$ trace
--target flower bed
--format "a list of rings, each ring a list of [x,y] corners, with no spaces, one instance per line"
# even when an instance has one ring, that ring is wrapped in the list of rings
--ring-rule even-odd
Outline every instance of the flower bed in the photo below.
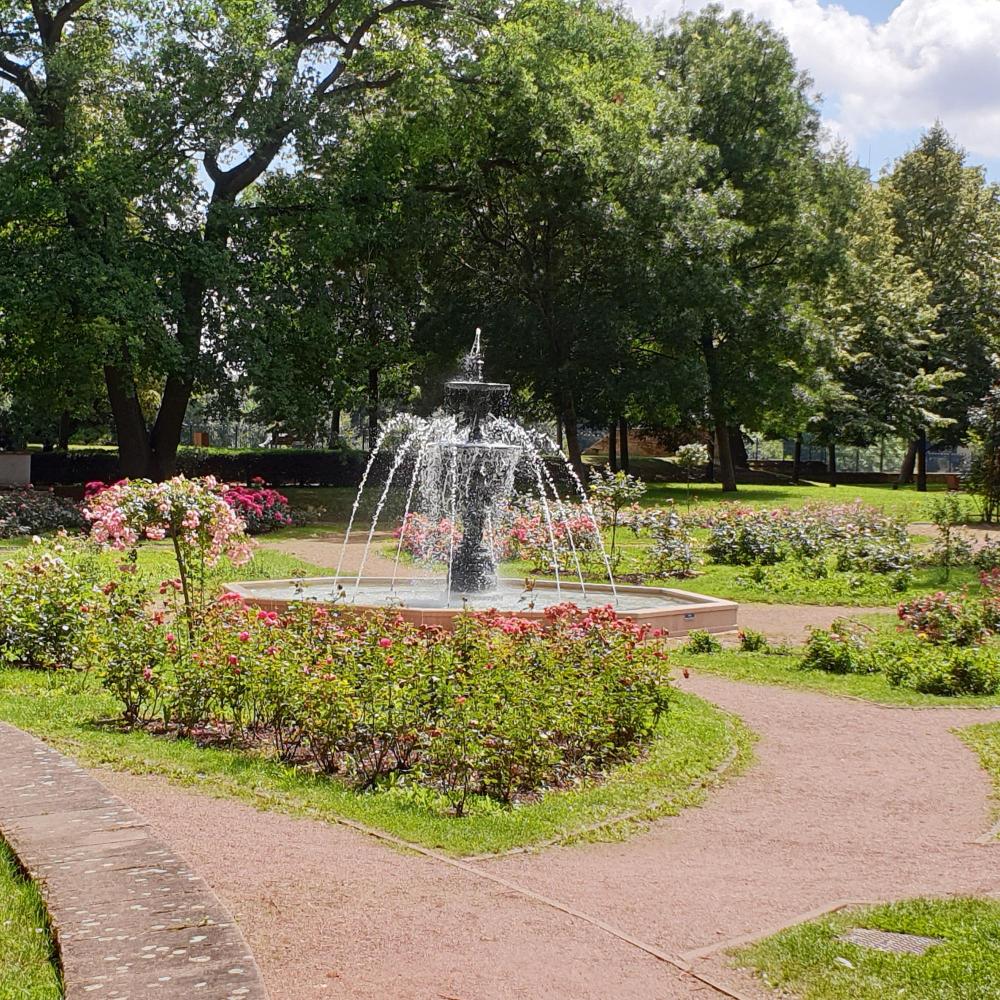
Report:
[[[0,659],[10,665],[83,671],[98,678],[116,700],[127,725],[250,749],[338,776],[362,790],[407,784],[445,797],[459,816],[473,795],[508,803],[577,784],[641,755],[668,707],[671,688],[660,637],[617,617],[608,607],[581,612],[571,604],[550,608],[541,622],[492,614],[462,615],[453,631],[412,626],[390,612],[362,616],[347,610],[298,606],[281,615],[246,606],[228,595],[202,608],[184,599],[182,580],[165,580],[157,590],[145,587],[127,556],[109,580],[106,561],[88,555],[85,542],[64,553],[63,543],[40,542],[0,571],[0,598],[6,608],[0,632]],[[146,520],[175,518],[159,507],[163,489],[133,484],[113,507],[106,500],[91,513],[118,545],[136,541]],[[182,483],[178,488],[189,506],[192,498]]]
[[[668,680],[661,648],[646,635],[605,608],[584,613],[569,605],[552,609],[541,624],[502,616],[464,615],[453,632],[412,626],[389,613],[364,616],[299,606],[282,615],[246,607],[241,601],[224,598],[210,608],[192,642],[154,616],[116,615],[106,630],[116,665],[103,676],[132,723],[156,723],[201,737],[212,732],[245,746],[266,747],[284,760],[306,760],[323,772],[342,775],[360,788],[374,788],[403,779],[444,793],[460,816],[470,795],[484,795],[507,803],[546,788],[562,787],[637,756],[668,705]]]
[[[1000,627],[1000,572],[981,575],[986,596],[972,597],[966,592],[950,595],[940,592],[900,604],[898,610],[900,629],[895,633],[880,632],[843,621],[837,622],[829,629],[813,629],[801,667],[837,673],[883,673],[891,684],[930,694],[947,695],[1000,693],[1000,645],[995,638]]]
[[[0,538],[13,538],[45,533],[61,529],[73,531],[84,528],[85,522],[82,514],[76,505],[45,490],[35,490],[29,487],[21,489],[0,489]]]
[[[838,571],[852,570],[880,574],[907,574],[913,567],[913,554],[905,524],[859,502],[845,505],[809,504],[799,508],[755,508],[734,504],[702,513],[701,523],[711,533],[705,551],[716,563],[767,566],[787,560],[811,560],[833,553]]]

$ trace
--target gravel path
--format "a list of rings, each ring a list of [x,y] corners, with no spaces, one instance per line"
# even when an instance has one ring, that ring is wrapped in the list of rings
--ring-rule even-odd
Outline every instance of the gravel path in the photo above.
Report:
[[[237,916],[276,1000],[328,997],[427,1000],[667,1000],[721,995],[609,931],[608,926],[672,955],[692,952],[781,924],[838,899],[894,898],[925,893],[980,893],[1000,890],[1000,844],[980,842],[990,826],[989,784],[973,755],[949,729],[1000,718],[1000,710],[886,708],[812,693],[747,685],[695,674],[679,684],[742,716],[760,735],[755,766],[711,795],[705,806],[671,817],[624,843],[584,845],[481,861],[459,869],[435,858],[405,853],[344,827],[268,813],[172,787],[162,779],[101,772],[101,779],[147,816],[154,828],[185,854]],[[698,966],[757,997],[760,991],[713,957]],[[578,912],[575,917],[519,892],[512,885],[561,902]]]

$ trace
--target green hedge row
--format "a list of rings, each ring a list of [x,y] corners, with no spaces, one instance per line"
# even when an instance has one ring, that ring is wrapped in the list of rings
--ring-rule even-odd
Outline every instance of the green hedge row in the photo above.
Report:
[[[232,482],[249,482],[256,476],[273,485],[357,486],[366,462],[366,454],[355,450],[269,449],[241,450],[183,447],[178,452],[177,471],[189,477],[212,475],[221,480]],[[81,449],[68,452],[39,452],[32,455],[32,483],[39,486],[72,486],[94,481],[110,482],[122,478],[116,452],[102,449]]]

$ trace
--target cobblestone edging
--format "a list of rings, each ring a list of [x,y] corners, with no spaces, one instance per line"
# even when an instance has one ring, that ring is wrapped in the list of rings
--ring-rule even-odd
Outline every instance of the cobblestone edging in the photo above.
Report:
[[[23,731],[0,722],[0,833],[38,884],[47,905],[62,961],[66,1000],[145,1000],[150,997],[165,1000],[268,1000],[261,975],[238,926],[204,880],[189,869],[183,860],[152,832],[147,821],[74,762]]]

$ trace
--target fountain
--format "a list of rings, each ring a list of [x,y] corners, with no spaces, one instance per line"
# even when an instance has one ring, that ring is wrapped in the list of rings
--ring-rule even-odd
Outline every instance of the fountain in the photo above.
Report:
[[[413,623],[448,626],[463,609],[495,610],[539,618],[546,607],[569,600],[583,608],[610,604],[621,614],[680,636],[695,628],[722,632],[736,627],[736,603],[669,588],[616,585],[600,533],[591,526],[588,541],[606,570],[606,583],[585,582],[578,550],[585,540],[573,536],[557,484],[544,456],[557,455],[587,514],[586,524],[597,525],[583,486],[553,441],[508,419],[510,385],[484,380],[480,332],[477,328],[472,351],[463,359],[460,376],[445,383],[444,412],[426,420],[406,414],[389,420],[373,448],[354,503],[334,577],[293,580],[253,581],[231,584],[226,589],[261,607],[278,610],[297,600],[336,603],[362,611],[391,606]],[[417,510],[432,523],[448,524],[450,538],[443,576],[399,576],[404,538],[399,534],[391,576],[364,576],[364,571],[386,502],[402,469],[410,473],[403,511],[403,527]],[[532,482],[553,554],[554,580],[501,579],[498,575],[500,548],[497,530],[512,502],[519,471]],[[344,573],[344,561],[369,479],[379,456],[391,459],[370,523],[358,570]],[[577,579],[565,580],[556,553],[557,532],[567,538]]]

